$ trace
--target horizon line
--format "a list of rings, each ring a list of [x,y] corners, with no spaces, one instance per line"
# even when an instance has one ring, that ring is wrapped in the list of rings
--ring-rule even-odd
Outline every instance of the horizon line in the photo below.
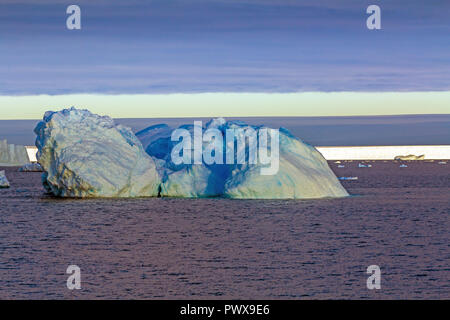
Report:
[[[450,112],[448,113],[431,113],[397,114],[390,114],[368,115],[350,115],[310,116],[267,116],[222,116],[202,116],[198,117],[194,116],[186,116],[180,117],[176,116],[160,117],[111,117],[113,120],[120,119],[130,120],[139,119],[183,119],[206,118],[270,118],[361,118],[384,117],[397,117],[420,116],[450,116]],[[41,121],[43,118],[13,118],[11,119],[0,119],[0,121]]]

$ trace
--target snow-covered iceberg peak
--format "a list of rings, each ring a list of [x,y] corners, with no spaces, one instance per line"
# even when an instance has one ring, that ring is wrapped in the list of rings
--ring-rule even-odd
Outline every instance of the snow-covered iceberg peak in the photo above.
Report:
[[[155,160],[145,152],[141,143],[130,129],[121,125],[116,125],[110,117],[94,115],[87,110],[80,110],[73,108],[55,112],[47,112],[41,122],[36,126],[35,131],[37,135],[36,144],[38,149],[37,160],[45,171],[43,175],[43,183],[47,190],[57,196],[68,197],[124,197],[157,196],[160,185],[160,179],[156,169]]]

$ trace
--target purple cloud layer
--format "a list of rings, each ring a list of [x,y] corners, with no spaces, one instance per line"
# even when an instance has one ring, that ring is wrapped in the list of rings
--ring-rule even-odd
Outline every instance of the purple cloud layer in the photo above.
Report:
[[[65,27],[67,1],[47,0],[37,3],[27,0],[12,1],[3,0],[0,5],[0,95],[30,94],[101,93],[238,92],[349,91],[409,91],[450,90],[450,20],[447,14],[450,10],[450,1],[375,1],[382,9],[382,30],[370,31],[365,28],[366,7],[374,1],[343,1],[245,0],[133,1],[75,1],[82,7],[82,31],[69,31]]]

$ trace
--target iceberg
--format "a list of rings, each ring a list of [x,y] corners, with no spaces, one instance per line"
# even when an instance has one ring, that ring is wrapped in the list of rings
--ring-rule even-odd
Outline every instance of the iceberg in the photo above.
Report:
[[[111,118],[93,114],[87,110],[71,108],[56,112],[47,112],[35,129],[36,135],[37,159],[43,170],[43,184],[48,192],[61,197],[149,197],[156,196],[194,198],[219,196],[236,199],[305,199],[349,196],[322,155],[312,146],[295,137],[286,129],[275,130],[262,126],[251,126],[241,121],[227,121],[222,118],[213,119],[203,126],[200,121],[180,126],[175,130],[164,124],[153,125],[135,134],[129,128],[115,124]],[[260,138],[270,134],[270,143]],[[258,141],[258,148],[253,148],[251,140]],[[195,140],[184,143],[193,136]],[[190,163],[183,159],[194,159]],[[231,131],[233,139],[228,139]],[[260,148],[263,140],[265,148]]]
[[[252,164],[248,163],[240,164],[207,164],[204,160],[199,164],[175,164],[170,157],[177,142],[172,141],[171,136],[173,130],[166,125],[156,125],[136,133],[138,137],[146,147],[147,153],[161,161],[158,170],[162,177],[161,190],[161,196],[180,197],[205,197],[220,196],[238,199],[306,199],[330,197],[344,197],[349,195],[342,186],[324,158],[314,147],[305,143],[291,134],[287,129],[281,128],[279,132],[279,151],[276,151],[279,156],[279,167],[276,173],[272,175],[261,174],[261,169],[267,166],[260,163]],[[241,129],[245,130],[252,129],[258,134],[264,129],[269,129],[263,126],[250,126],[241,121],[227,121],[221,117],[210,121],[201,130],[217,129],[223,136],[223,140],[227,141],[225,137],[228,129]],[[223,145],[223,154],[227,154],[232,148],[234,152],[235,143],[232,141]],[[192,135],[196,125],[182,125],[177,129],[185,129]],[[203,150],[207,149],[211,142],[202,139]],[[246,155],[250,154],[248,145],[244,145]],[[195,151],[191,144],[189,151],[192,155]],[[270,152],[274,151],[268,146]],[[236,148],[238,153],[239,144]]]
[[[0,140],[0,164],[10,166],[18,166],[23,165],[30,162],[29,161],[28,155],[25,147],[20,145],[8,144],[6,140]]]
[[[93,114],[87,110],[80,110],[72,108],[56,112],[46,112],[42,121],[36,126],[35,131],[37,135],[36,143],[38,161],[44,170],[43,179],[44,186],[48,192],[61,197],[127,197],[158,196],[160,180],[154,159],[145,152],[143,147],[130,128],[115,124],[111,118]]]
[[[5,172],[3,169],[1,172],[0,170],[0,188],[9,188],[10,186],[10,184],[6,177]]]

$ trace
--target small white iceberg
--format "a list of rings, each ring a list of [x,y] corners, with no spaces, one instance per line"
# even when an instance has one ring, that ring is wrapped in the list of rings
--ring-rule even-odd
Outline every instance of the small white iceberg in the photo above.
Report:
[[[402,168],[409,167],[405,164],[402,164],[398,167]]]
[[[360,168],[367,168],[365,167],[369,168],[373,166],[370,164],[365,164],[359,163],[358,166]]]
[[[344,165],[339,165],[336,167],[340,168],[344,168],[346,166]]]
[[[0,172],[0,188],[9,188],[10,186],[10,184],[7,178],[6,179],[5,171],[3,170],[1,171]]]

